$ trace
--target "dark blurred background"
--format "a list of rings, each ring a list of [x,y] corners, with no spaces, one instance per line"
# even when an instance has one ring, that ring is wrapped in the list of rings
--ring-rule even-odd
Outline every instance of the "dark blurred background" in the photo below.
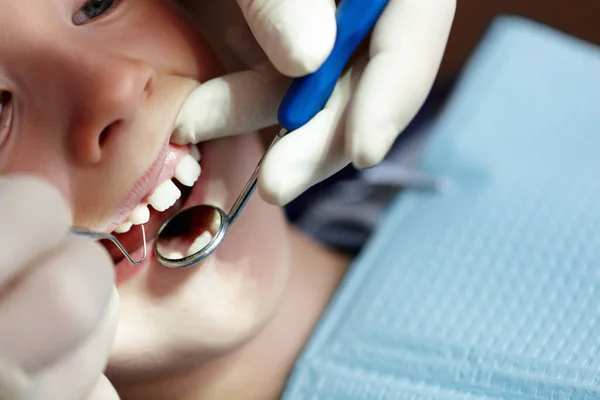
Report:
[[[470,53],[478,42],[494,17],[500,14],[514,14],[526,17],[554,27],[562,31],[600,45],[600,1],[596,0],[457,0],[457,11],[445,57],[440,70],[440,79],[444,81],[450,79],[457,74]]]

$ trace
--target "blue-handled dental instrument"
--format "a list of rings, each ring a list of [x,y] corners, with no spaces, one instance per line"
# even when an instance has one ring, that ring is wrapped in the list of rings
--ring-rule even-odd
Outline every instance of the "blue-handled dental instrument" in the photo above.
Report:
[[[282,129],[273,141],[267,151],[288,133],[302,127],[324,108],[351,57],[358,47],[370,33],[385,9],[389,0],[342,0],[336,11],[337,34],[333,50],[328,58],[316,72],[294,80],[280,105],[278,112],[278,119]],[[199,205],[182,211],[167,221],[159,230],[155,244],[155,254],[160,263],[169,268],[182,268],[194,265],[210,255],[221,243],[228,228],[237,218],[256,188],[262,162],[262,158],[257,167],[228,213],[217,207],[210,205]]]
[[[292,83],[280,105],[278,112],[278,119],[281,126],[287,131],[293,131],[303,126],[324,108],[332,93],[349,60],[359,46],[372,30],[390,0],[344,0],[339,5],[336,13],[337,35],[333,50],[323,65],[315,72],[307,76],[298,78]]]

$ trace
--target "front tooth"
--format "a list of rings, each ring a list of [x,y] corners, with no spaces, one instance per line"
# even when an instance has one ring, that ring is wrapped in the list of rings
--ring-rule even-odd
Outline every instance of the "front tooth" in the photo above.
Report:
[[[148,222],[150,218],[150,212],[149,208],[145,205],[138,205],[133,211],[129,218],[129,222],[130,222],[134,225],[140,225],[144,224]]]
[[[193,156],[188,154],[183,157],[178,164],[175,170],[174,177],[185,186],[192,187],[197,181],[201,174],[201,168],[198,162],[194,158]]]
[[[202,250],[212,239],[212,235],[207,231],[206,231],[197,237],[193,243],[192,243],[187,252],[187,256],[190,256]]]
[[[201,159],[201,155],[199,150],[197,146],[195,145],[191,145],[189,149],[190,150],[190,154],[195,160],[199,162]]]
[[[177,187],[171,180],[167,180],[158,187],[148,198],[148,203],[155,209],[160,212],[162,212],[166,210],[170,207],[174,205],[181,196],[181,192]]]
[[[133,225],[131,222],[127,221],[118,226],[115,230],[116,233],[125,233],[129,231]]]

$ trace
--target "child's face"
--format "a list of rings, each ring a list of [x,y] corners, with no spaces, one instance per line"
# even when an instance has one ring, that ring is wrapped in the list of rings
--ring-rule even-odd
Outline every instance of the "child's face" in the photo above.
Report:
[[[174,3],[166,0],[0,0],[0,173],[28,172],[51,181],[71,204],[76,225],[109,232],[128,219],[134,206],[143,202],[160,180],[172,177],[174,166],[163,160],[177,153],[172,146],[164,152],[181,104],[198,83],[218,74],[215,57]],[[112,372],[121,376],[146,377],[210,359],[246,340],[264,324],[280,299],[287,277],[285,226],[280,210],[268,206],[255,197],[248,205],[217,253],[199,266],[184,270],[166,270],[153,259],[141,267],[134,267],[121,260],[116,267],[120,282],[121,318],[111,365]],[[261,149],[255,135],[240,136],[201,145],[203,171],[188,200],[212,203],[226,208],[230,206],[260,157]],[[166,215],[154,211],[146,226],[150,237]],[[139,230],[134,228],[122,238],[126,242],[139,240]],[[159,178],[161,166],[172,172]]]

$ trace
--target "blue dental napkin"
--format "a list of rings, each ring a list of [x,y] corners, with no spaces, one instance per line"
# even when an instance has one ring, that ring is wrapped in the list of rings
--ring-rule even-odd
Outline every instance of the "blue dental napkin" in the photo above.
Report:
[[[423,171],[443,178],[446,184],[439,193],[405,191],[394,199],[370,242],[355,261],[297,363],[284,394],[284,399],[468,400],[600,399],[600,49],[531,21],[516,17],[497,18],[473,57],[446,108],[433,127],[420,165]]]

